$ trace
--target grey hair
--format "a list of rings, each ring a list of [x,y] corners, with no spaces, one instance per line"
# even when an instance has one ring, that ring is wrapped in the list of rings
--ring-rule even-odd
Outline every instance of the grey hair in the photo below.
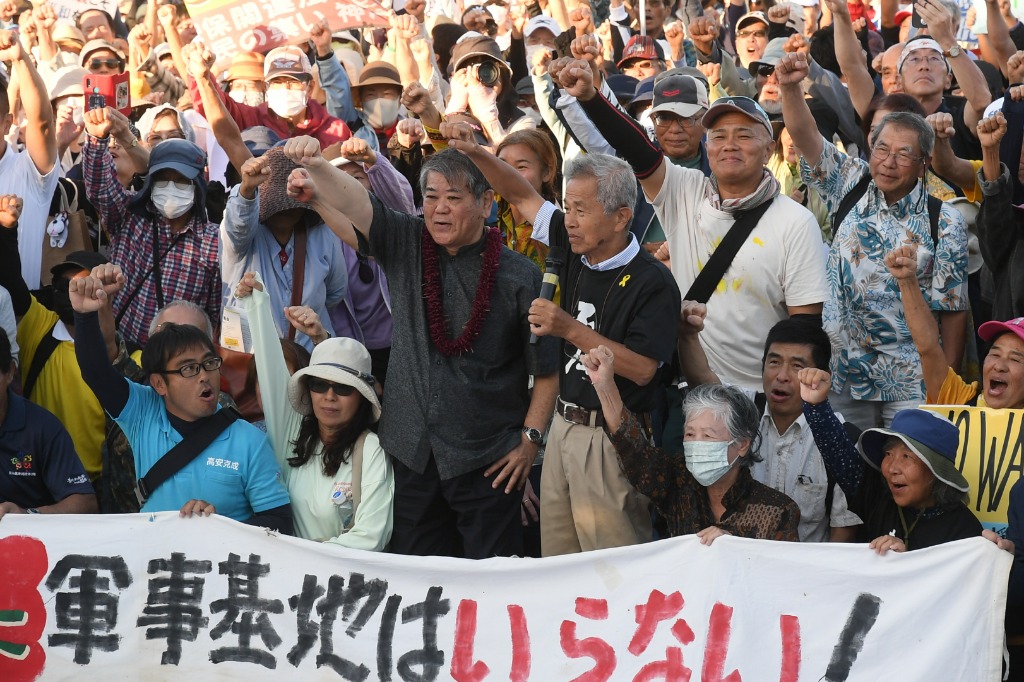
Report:
[[[422,195],[426,193],[426,185],[428,174],[432,172],[441,175],[449,183],[453,185],[463,184],[475,199],[480,200],[491,187],[483,174],[467,156],[453,149],[446,149],[431,156],[423,163],[419,177],[419,184]]]
[[[637,181],[633,170],[626,161],[606,154],[592,153],[578,155],[565,166],[564,176],[566,184],[573,179],[582,178],[593,178],[598,181],[599,189],[597,196],[602,205],[605,215],[610,215],[624,206],[632,211],[637,199]]]
[[[209,338],[213,339],[213,325],[206,311],[200,306],[192,301],[184,300],[176,300],[167,304],[162,308],[157,311],[150,324],[148,331],[149,336],[154,335],[157,331],[159,317],[165,312],[171,309],[181,307],[200,314],[205,322],[205,328],[204,330]]]
[[[740,459],[739,466],[749,466],[754,462],[762,461],[759,451],[760,441],[760,415],[754,403],[739,388],[718,384],[704,384],[689,390],[683,404],[684,417],[688,417],[707,411],[720,418],[725,424],[731,438],[735,440],[749,440],[750,444],[747,455]]]
[[[872,147],[876,144],[878,138],[885,127],[889,125],[909,130],[917,133],[920,151],[922,155],[926,157],[931,156],[935,142],[935,134],[930,124],[922,117],[917,114],[909,112],[891,112],[883,117],[872,133],[870,142]]]

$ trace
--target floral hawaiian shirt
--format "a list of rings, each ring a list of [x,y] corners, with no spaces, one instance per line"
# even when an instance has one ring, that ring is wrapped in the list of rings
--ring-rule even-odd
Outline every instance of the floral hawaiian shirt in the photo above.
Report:
[[[853,399],[891,401],[924,399],[925,394],[920,359],[906,323],[897,281],[890,275],[884,263],[885,254],[904,244],[917,244],[918,278],[924,295],[934,312],[967,310],[967,233],[961,213],[944,203],[939,220],[937,244],[932,241],[928,212],[926,188],[920,181],[909,194],[890,206],[872,181],[864,195],[850,211],[837,230],[828,256],[827,275],[831,296],[824,304],[823,319],[835,351],[832,359],[833,389],[840,393],[848,384]],[[870,170],[867,162],[841,153],[826,140],[818,166],[812,169],[802,158],[801,174],[807,185],[815,187],[827,202],[830,214],[836,210],[843,197]]]

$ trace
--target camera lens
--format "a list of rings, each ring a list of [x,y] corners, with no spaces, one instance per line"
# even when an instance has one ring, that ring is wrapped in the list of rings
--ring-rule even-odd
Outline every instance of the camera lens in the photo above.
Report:
[[[479,64],[477,72],[477,77],[481,84],[492,88],[498,81],[500,76],[498,64],[490,61],[484,61]]]

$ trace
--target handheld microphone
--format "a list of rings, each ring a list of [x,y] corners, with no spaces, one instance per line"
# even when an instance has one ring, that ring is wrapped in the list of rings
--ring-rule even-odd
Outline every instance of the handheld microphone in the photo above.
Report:
[[[545,261],[545,270],[539,295],[539,298],[552,301],[559,282],[559,272],[565,262],[565,256],[563,248],[555,246],[551,246],[547,257]],[[529,342],[532,345],[536,345],[539,337],[535,334],[531,334]]]

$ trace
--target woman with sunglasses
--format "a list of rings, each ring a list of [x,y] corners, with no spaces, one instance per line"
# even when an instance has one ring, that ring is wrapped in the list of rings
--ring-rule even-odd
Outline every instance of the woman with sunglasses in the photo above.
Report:
[[[293,501],[296,536],[320,542],[333,542],[349,548],[381,552],[390,540],[393,521],[394,480],[391,465],[370,426],[379,419],[381,409],[367,349],[351,338],[330,338],[315,346],[309,366],[290,376],[277,334],[268,296],[257,273],[247,272],[236,288],[236,297],[242,300],[248,317],[269,438],[281,467],[282,477]],[[299,319],[292,322],[298,327],[311,321]]]

